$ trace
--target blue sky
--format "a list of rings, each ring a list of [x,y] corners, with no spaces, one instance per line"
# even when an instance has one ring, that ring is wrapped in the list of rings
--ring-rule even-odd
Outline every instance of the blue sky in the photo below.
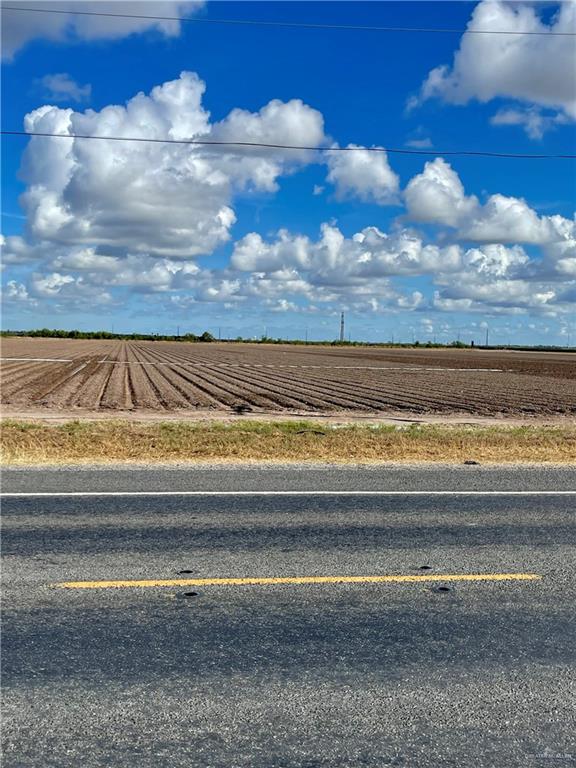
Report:
[[[247,140],[324,147],[356,145],[355,152],[217,151],[208,148],[45,138],[3,137],[3,328],[29,328],[42,326],[173,332],[177,329],[237,335],[330,338],[337,336],[339,312],[345,310],[353,339],[483,339],[488,325],[492,342],[565,343],[576,338],[575,161],[453,157],[443,159],[438,150],[481,150],[514,153],[575,153],[574,39],[548,32],[576,32],[574,4],[411,2],[219,2],[206,4],[168,1],[139,4],[138,13],[206,19],[248,19],[358,25],[540,31],[541,35],[482,35],[403,33],[127,20],[3,11],[3,128],[100,135]],[[63,9],[134,13],[135,4],[120,1],[42,4]],[[372,146],[428,150],[430,156],[362,152]]]

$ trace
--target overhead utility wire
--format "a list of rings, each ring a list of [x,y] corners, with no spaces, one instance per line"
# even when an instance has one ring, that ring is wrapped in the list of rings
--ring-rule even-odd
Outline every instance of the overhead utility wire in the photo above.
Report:
[[[576,159],[576,155],[568,154],[527,154],[466,150],[456,150],[448,151],[431,149],[427,150],[384,147],[362,147],[358,146],[338,147],[329,147],[281,144],[241,141],[229,141],[182,139],[160,139],[141,137],[131,137],[67,134],[1,130],[0,135],[30,137],[45,137],[71,139],[81,139],[128,142],[138,142],[162,144],[190,145],[224,147],[255,148],[308,151],[331,152],[353,152],[357,151],[414,155],[445,156],[475,156],[501,158],[528,159]]]
[[[233,19],[213,19],[193,17],[164,16],[70,10],[47,8],[38,8],[2,6],[1,10],[60,14],[120,18],[129,18],[156,21],[174,21],[196,23],[295,28],[342,30],[371,31],[409,33],[433,33],[482,34],[549,36],[576,36],[576,32],[536,31],[518,31],[474,29],[379,26],[362,25],[332,24],[300,22]]]

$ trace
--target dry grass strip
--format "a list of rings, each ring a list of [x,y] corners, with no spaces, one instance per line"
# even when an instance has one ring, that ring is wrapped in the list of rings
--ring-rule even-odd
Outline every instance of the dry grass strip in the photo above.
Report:
[[[310,422],[248,422],[225,424],[178,422],[153,423],[72,421],[58,425],[5,420],[0,427],[3,464],[49,464],[131,462],[195,462],[274,461],[291,462],[314,461],[373,463],[395,461],[453,462],[476,461],[484,463],[525,462],[576,463],[576,427],[536,426],[507,427],[412,425],[407,427],[350,425],[329,426]]]

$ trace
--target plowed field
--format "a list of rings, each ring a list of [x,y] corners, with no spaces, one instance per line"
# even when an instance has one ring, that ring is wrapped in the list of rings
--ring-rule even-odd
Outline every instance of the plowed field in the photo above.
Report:
[[[159,411],[231,411],[240,404],[256,412],[337,412],[441,414],[460,413],[482,416],[576,416],[576,354],[467,350],[400,350],[388,349],[279,346],[218,343],[204,344],[164,342],[77,341],[52,339],[8,338],[3,340],[0,370],[1,400],[12,406],[66,410]]]

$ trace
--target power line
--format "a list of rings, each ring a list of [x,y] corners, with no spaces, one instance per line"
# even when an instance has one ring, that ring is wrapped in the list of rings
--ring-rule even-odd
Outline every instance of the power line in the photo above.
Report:
[[[216,19],[180,17],[176,16],[156,16],[120,13],[68,10],[48,8],[36,8],[3,6],[1,10],[60,14],[117,18],[127,18],[157,21],[172,21],[196,23],[293,28],[343,30],[369,31],[409,33],[476,34],[517,35],[542,36],[576,36],[576,32],[536,31],[521,31],[450,28],[405,27],[314,23],[300,22],[252,20],[232,19]]]
[[[576,155],[570,154],[526,154],[468,150],[440,150],[430,149],[426,150],[385,147],[364,147],[358,146],[336,147],[328,147],[241,141],[228,141],[185,139],[160,139],[141,137],[132,137],[68,134],[62,134],[46,132],[33,132],[1,130],[0,135],[30,137],[44,137],[70,139],[77,139],[164,144],[208,146],[236,148],[253,148],[329,152],[354,152],[358,151],[397,154],[437,156],[473,156],[499,158],[524,159],[576,159]]]

